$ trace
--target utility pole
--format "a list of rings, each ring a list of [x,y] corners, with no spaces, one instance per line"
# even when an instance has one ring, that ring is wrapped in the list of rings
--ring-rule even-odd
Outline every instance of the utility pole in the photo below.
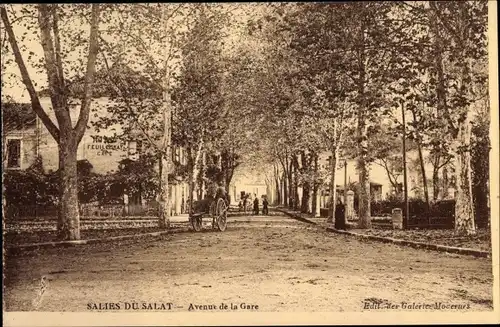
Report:
[[[403,160],[404,194],[404,203],[405,207],[404,212],[403,229],[407,229],[409,224],[409,215],[408,192],[407,172],[406,151],[406,124],[405,115],[404,102],[401,102],[402,117],[403,131],[402,147],[403,153]]]

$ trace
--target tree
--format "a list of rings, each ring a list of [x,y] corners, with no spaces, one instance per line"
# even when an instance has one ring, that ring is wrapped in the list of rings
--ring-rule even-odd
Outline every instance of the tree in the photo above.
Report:
[[[181,50],[184,45],[185,26],[189,25],[189,16],[193,8],[179,4],[139,4],[131,5],[110,5],[114,10],[105,18],[108,28],[102,38],[103,48],[101,52],[104,60],[102,79],[103,87],[108,90],[107,95],[110,99],[108,110],[109,116],[100,118],[96,126],[106,128],[118,123],[122,130],[115,135],[126,141],[142,142],[144,153],[148,153],[156,157],[159,171],[159,188],[156,199],[160,204],[158,215],[159,228],[168,228],[170,211],[169,186],[169,178],[176,168],[171,158],[173,142],[172,137],[175,118],[175,109],[172,102],[173,87],[180,62]]]
[[[258,151],[255,146],[256,140],[259,136],[261,115],[257,115],[254,95],[259,92],[257,84],[259,56],[245,42],[237,42],[232,51],[221,58],[223,62],[223,72],[221,89],[223,100],[221,109],[222,113],[217,121],[221,131],[212,141],[213,149],[218,157],[222,178],[221,182],[227,192],[235,171],[247,157],[247,153],[254,153]]]
[[[303,145],[312,155],[309,164],[313,168],[313,176],[317,177],[317,165],[312,165],[312,161],[320,151],[325,150],[331,151],[330,170],[330,204],[328,221],[333,223],[336,200],[336,184],[335,177],[338,167],[339,157],[344,147],[345,138],[354,114],[352,91],[354,86],[343,70],[334,68],[332,63],[338,60],[339,55],[336,51],[335,34],[338,27],[335,18],[337,13],[335,6],[327,6],[319,13],[315,5],[305,4],[299,6],[298,10],[291,12],[286,18],[287,28],[292,34],[290,44],[294,58],[298,63],[298,71],[294,79],[299,81],[296,86],[302,96],[299,100],[300,109],[294,114],[302,118],[304,127],[304,117],[309,123],[309,130],[304,130]],[[305,184],[303,206],[305,206],[310,185]],[[318,185],[312,181],[314,185],[314,193],[316,198]]]
[[[375,164],[378,165],[384,169],[391,185],[397,196],[401,195],[400,183],[399,179],[403,173],[403,160],[401,152],[402,146],[402,140],[396,131],[389,126],[385,125],[381,125],[379,129],[372,134],[370,138],[370,143],[371,155]]]
[[[485,69],[481,69],[481,64],[485,65],[487,53],[487,40],[486,35],[488,6],[487,1],[442,2],[438,3],[431,1],[428,10],[429,20],[433,35],[433,48],[435,52],[435,67],[434,71],[437,108],[440,116],[446,123],[446,130],[451,138],[451,151],[454,159],[456,186],[455,227],[457,233],[466,235],[475,234],[476,230],[472,191],[471,170],[471,119],[478,100],[484,97],[484,88],[480,87],[486,83]]]
[[[59,148],[60,194],[58,228],[61,239],[76,240],[80,239],[77,176],[77,149],[87,127],[93,91],[93,84],[95,68],[99,44],[98,40],[100,8],[98,4],[74,8],[53,5],[39,4],[36,9],[38,17],[38,25],[44,56],[44,66],[47,75],[52,107],[56,117],[57,126],[47,114],[49,108],[43,108],[30,75],[22,53],[20,49],[15,31],[9,19],[9,15],[5,7],[0,8],[3,25],[8,35],[10,45],[23,80],[24,84],[28,91],[33,109],[57,143]],[[65,75],[69,72],[80,68],[76,63],[68,59],[68,55],[75,46],[88,46],[85,80],[85,89],[81,101],[79,116],[75,126],[73,126],[70,114],[70,104]],[[63,36],[69,36],[60,30],[60,26],[66,24],[71,15],[82,16],[87,14],[90,8],[90,34],[88,40],[80,44],[71,44],[72,40],[67,39],[68,43],[65,48],[62,43]],[[35,13],[32,7],[22,8],[28,12]],[[78,34],[81,40],[83,35]]]
[[[182,49],[182,63],[173,92],[173,100],[176,117],[173,122],[174,142],[186,148],[188,160],[190,199],[190,203],[193,203],[195,187],[195,182],[203,168],[204,149],[213,145],[213,141],[219,139],[223,133],[223,127],[219,124],[221,117],[225,116],[223,104],[224,99],[221,89],[223,67],[220,62],[221,55],[222,28],[226,18],[224,14],[215,7],[204,5],[199,5],[195,13],[193,25],[185,35],[185,45]]]
[[[393,64],[397,57],[396,50],[401,44],[401,34],[397,19],[392,19],[391,14],[395,7],[393,3],[383,2],[359,2],[333,5],[331,22],[335,24],[336,28],[332,28],[331,47],[335,59],[331,69],[340,71],[352,84],[353,100],[357,109],[356,115],[357,121],[357,166],[359,177],[359,228],[371,228],[370,209],[370,184],[368,164],[370,160],[368,143],[370,126],[378,124],[379,118],[386,101],[387,85],[394,79],[392,72]]]

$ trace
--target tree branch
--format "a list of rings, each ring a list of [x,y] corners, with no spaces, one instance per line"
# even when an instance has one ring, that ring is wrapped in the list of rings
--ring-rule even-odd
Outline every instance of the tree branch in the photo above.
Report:
[[[90,107],[94,87],[93,85],[95,73],[95,65],[99,47],[98,37],[99,33],[98,27],[99,25],[99,17],[100,11],[99,4],[94,3],[92,6],[92,13],[89,43],[89,52],[88,56],[83,97],[78,120],[75,129],[77,140],[80,141],[86,129],[89,117]]]
[[[54,37],[55,52],[56,60],[56,66],[58,73],[59,80],[61,85],[60,86],[62,90],[65,90],[64,74],[61,56],[61,52],[60,37],[58,24],[59,18],[57,11],[57,5],[52,5],[52,14],[53,16],[52,25]]]
[[[163,157],[164,154],[164,149],[160,149],[154,140],[152,140],[149,134],[142,125],[139,121],[136,114],[133,110],[130,104],[128,98],[124,94],[117,84],[113,81],[111,77],[109,64],[106,57],[104,53],[101,52],[102,56],[103,56],[105,65],[108,73],[107,76],[110,83],[113,88],[121,98],[123,98],[125,105],[135,122],[137,127],[141,130],[142,133],[146,138],[152,147],[156,149]]]
[[[0,12],[6,31],[9,37],[9,42],[13,51],[15,59],[21,74],[23,82],[27,89],[31,100],[32,108],[44,124],[49,132],[55,140],[59,143],[60,133],[58,128],[52,121],[42,107],[40,101],[28,72],[21,53],[14,33],[5,8],[1,6]]]
[[[59,125],[60,130],[72,129],[72,124],[70,115],[66,101],[66,91],[62,87],[57,67],[55,51],[51,33],[51,5],[39,4],[38,7],[39,14],[38,19],[40,30],[40,37],[45,59],[45,65],[47,73],[51,100],[54,112]]]
[[[439,164],[438,169],[442,168],[447,165],[447,164],[451,162],[452,157],[450,156],[448,156],[444,162],[440,165]]]

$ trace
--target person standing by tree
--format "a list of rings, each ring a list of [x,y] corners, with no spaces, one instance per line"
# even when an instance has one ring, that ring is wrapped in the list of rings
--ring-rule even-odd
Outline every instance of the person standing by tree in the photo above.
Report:
[[[345,206],[342,202],[339,196],[337,196],[337,203],[335,207],[335,221],[334,223],[335,229],[344,230],[346,229],[345,214]]]
[[[242,192],[243,206],[244,213],[246,214],[247,208],[248,195],[244,192]]]
[[[253,203],[254,205],[254,209],[253,207],[254,211],[253,209],[255,215],[258,215],[259,213],[259,202],[258,198],[256,194],[254,194],[254,198],[255,198]]]
[[[268,210],[268,201],[266,196],[264,196],[263,199],[262,206],[263,204],[263,209],[262,211],[263,215],[268,215],[269,211]]]

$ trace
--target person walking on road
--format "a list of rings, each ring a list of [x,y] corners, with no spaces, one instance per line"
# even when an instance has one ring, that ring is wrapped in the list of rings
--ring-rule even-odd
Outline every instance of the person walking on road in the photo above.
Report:
[[[264,196],[263,198],[262,207],[263,205],[262,213],[263,215],[267,215],[269,214],[268,207],[268,202],[267,197]]]
[[[258,198],[255,193],[254,196],[255,198],[253,203],[254,205],[254,209],[253,207],[254,211],[253,209],[255,215],[258,215],[259,213],[259,202]]]

